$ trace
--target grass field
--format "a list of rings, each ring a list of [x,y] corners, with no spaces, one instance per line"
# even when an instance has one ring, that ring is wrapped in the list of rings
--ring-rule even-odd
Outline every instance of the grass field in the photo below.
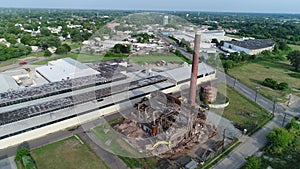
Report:
[[[261,82],[266,78],[271,78],[279,82],[287,82],[290,88],[300,88],[300,72],[296,72],[292,71],[292,67],[288,61],[274,61],[260,60],[253,63],[249,63],[242,66],[236,67],[228,71],[228,74],[237,79],[246,85],[256,91],[256,87],[260,87],[259,88],[258,92],[270,99],[274,96],[278,102],[284,102],[288,99],[286,97],[291,91],[286,91],[274,90],[270,88],[261,85]],[[300,93],[293,93],[300,96]]]
[[[105,57],[101,55],[94,55],[86,54],[71,53],[64,55],[56,56],[48,57],[50,58],[40,61],[32,63],[35,65],[44,65],[51,61],[59,59],[68,57],[74,59],[74,60],[78,60],[80,62],[89,62],[104,61],[116,59],[120,58],[118,57]]]
[[[174,54],[173,53],[169,53],[167,54],[158,54],[140,55],[131,55],[129,58],[129,62],[132,63],[137,63],[141,64],[148,63],[155,63],[159,61],[163,60],[167,62],[172,62],[172,61],[176,63],[183,63],[183,60]]]
[[[124,161],[125,164],[129,167],[133,169],[136,168],[141,168],[152,169],[156,169],[158,164],[159,159],[158,158],[158,157],[139,158],[131,158],[119,156],[120,159]]]
[[[269,113],[255,103],[249,100],[230,87],[226,87],[226,85],[222,84],[218,84],[217,89],[218,87],[218,91],[224,94],[226,89],[226,94],[229,99],[229,106],[224,109],[224,112],[218,109],[213,109],[213,111],[218,113],[222,115],[224,117],[236,123],[241,125],[249,131],[250,133],[256,130],[257,130],[260,125],[261,124],[265,124],[267,120],[268,121],[270,120],[271,116]]]
[[[287,46],[291,47],[292,50],[300,50],[300,45],[294,45],[290,44]]]
[[[232,38],[243,38],[241,36],[232,34],[228,34],[224,35]]]
[[[45,146],[31,151],[31,154],[36,163],[37,167],[40,169],[78,169],[89,169],[87,168],[96,169],[109,169],[105,164],[86,144],[82,145],[75,137],[71,137],[64,140],[51,144]]]

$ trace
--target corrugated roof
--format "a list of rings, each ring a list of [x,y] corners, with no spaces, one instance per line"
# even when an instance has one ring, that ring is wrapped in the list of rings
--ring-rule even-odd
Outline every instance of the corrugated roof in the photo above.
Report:
[[[184,81],[190,78],[191,76],[191,70],[192,66],[190,65],[186,67],[184,67],[178,68],[167,71],[161,73],[161,75],[172,78],[178,82]],[[211,72],[215,71],[215,69],[208,65],[202,62],[198,64],[198,75],[204,74],[202,75],[204,75]]]
[[[248,39],[250,40],[238,41],[224,41],[226,42],[233,45],[241,47],[252,50],[265,48],[269,47],[273,47],[271,46],[275,45],[275,41],[268,39]]]

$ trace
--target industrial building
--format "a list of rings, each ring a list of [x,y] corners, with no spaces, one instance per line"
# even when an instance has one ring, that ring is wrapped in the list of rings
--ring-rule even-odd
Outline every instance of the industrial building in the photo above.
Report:
[[[69,58],[62,58],[64,59],[59,59],[54,61],[50,61],[47,65],[36,68],[36,74],[44,78],[48,81],[51,82],[55,82],[70,79],[77,78],[85,76],[95,75],[99,74],[99,72],[73,59]]]
[[[238,41],[235,40],[231,41],[225,41],[223,46],[222,47],[223,50],[227,51],[227,49],[229,49],[228,51],[244,52],[248,54],[253,55],[259,54],[264,51],[272,51],[274,48],[276,43],[275,42],[275,41],[268,39],[246,39],[248,40]]]
[[[38,86],[30,87],[12,91],[8,91],[0,93],[0,131],[0,149],[21,143],[25,141],[41,137],[46,135],[63,129],[81,124],[111,113],[118,111],[121,107],[126,109],[131,101],[139,102],[141,98],[151,94],[153,92],[159,90],[163,92],[168,93],[180,90],[182,86],[189,85],[191,70],[191,66],[183,67],[163,72],[152,72],[151,75],[140,72],[124,73],[121,65],[109,64],[101,62],[92,64],[93,70],[100,72],[95,75],[73,78],[75,79],[67,79],[63,81],[52,82]],[[197,84],[215,79],[216,75],[215,69],[203,63],[199,63],[199,67],[198,74],[200,75],[197,79]]]

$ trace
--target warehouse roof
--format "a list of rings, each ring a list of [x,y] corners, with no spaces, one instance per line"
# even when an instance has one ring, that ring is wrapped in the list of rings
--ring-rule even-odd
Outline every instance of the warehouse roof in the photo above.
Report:
[[[248,39],[250,40],[238,41],[224,41],[226,42],[233,45],[241,47],[252,50],[265,48],[274,46],[275,45],[275,41],[268,39]]]
[[[19,87],[15,80],[10,76],[2,74],[0,74],[0,92],[5,92],[9,90],[15,90],[19,89]]]
[[[166,71],[161,73],[161,75],[168,77],[175,80],[177,83],[181,83],[181,82],[189,80],[191,76],[191,73],[192,65],[188,65],[190,66],[178,68]],[[210,74],[215,73],[215,69],[208,65],[202,62],[198,64],[198,75],[206,75]]]
[[[69,79],[86,76],[98,74],[100,74],[99,72],[77,61],[70,58],[64,58],[62,59],[61,59],[49,62],[48,65],[36,68],[36,72],[37,72],[47,80],[50,82],[54,82]]]

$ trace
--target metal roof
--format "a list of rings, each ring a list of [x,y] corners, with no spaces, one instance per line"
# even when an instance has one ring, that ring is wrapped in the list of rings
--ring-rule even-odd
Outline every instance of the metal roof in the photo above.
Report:
[[[238,41],[224,41],[227,43],[237,46],[252,50],[265,48],[274,46],[275,45],[275,41],[268,39],[248,39],[250,40]]]
[[[0,92],[5,92],[11,90],[15,90],[19,89],[19,86],[14,79],[10,76],[2,74],[0,74]]]
[[[70,58],[64,58],[58,60],[49,62],[48,65],[43,66],[36,68],[36,72],[37,72],[50,82],[62,81],[63,80],[69,79],[86,76],[98,74],[100,74],[99,72],[77,61]]]

